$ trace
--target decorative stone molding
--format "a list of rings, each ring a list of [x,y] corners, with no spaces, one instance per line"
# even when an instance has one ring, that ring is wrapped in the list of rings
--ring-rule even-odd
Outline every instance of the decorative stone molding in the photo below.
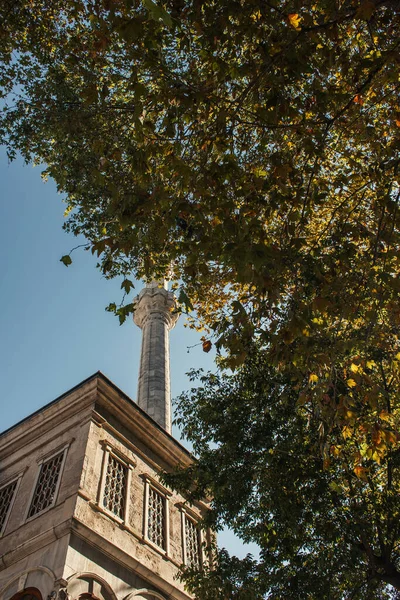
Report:
[[[173,312],[176,305],[174,294],[158,284],[158,282],[152,282],[143,289],[135,299],[134,323],[143,330],[148,320],[159,319],[165,322],[170,330],[174,327],[180,315]]]
[[[55,587],[52,591],[47,597],[47,600],[70,600],[71,597],[68,593],[67,588],[68,582],[64,580],[59,580],[55,582]]]
[[[50,568],[43,566],[35,566],[27,569],[19,573],[6,582],[3,588],[0,588],[0,600],[7,600],[13,597],[17,591],[17,593],[21,593],[26,588],[35,588],[40,591],[44,598],[50,597],[52,589],[57,590],[58,588],[57,581],[54,573]]]
[[[71,525],[71,517],[58,525],[44,531],[32,538],[5,553],[1,558],[0,569],[9,567],[20,560],[39,549],[57,540],[60,536],[61,530],[66,534],[70,531]],[[43,570],[43,567],[37,567],[39,568]]]
[[[58,598],[55,600],[66,600],[79,598],[80,595],[85,594],[96,597],[99,600],[117,600],[117,597],[114,591],[108,582],[102,577],[95,573],[89,572],[83,572],[77,573],[68,578],[67,597],[65,598]]]
[[[174,294],[166,289],[166,284],[153,281],[144,288],[135,299],[134,323],[142,329],[142,346],[138,383],[137,404],[163,428],[170,433],[171,429],[171,407],[169,357],[169,332],[176,324],[179,314],[174,312],[175,304]]]

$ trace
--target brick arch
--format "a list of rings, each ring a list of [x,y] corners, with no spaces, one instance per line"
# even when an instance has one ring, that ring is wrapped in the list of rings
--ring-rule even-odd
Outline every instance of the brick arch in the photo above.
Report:
[[[133,592],[127,595],[124,599],[125,600],[166,600],[165,596],[164,596],[159,593],[152,590],[145,589],[141,589]]]

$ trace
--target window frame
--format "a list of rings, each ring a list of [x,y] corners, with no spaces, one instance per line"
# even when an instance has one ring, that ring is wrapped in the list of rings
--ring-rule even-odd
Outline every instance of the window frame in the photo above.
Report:
[[[181,514],[182,545],[182,550],[183,564],[186,566],[193,566],[188,563],[186,540],[186,521],[188,520],[192,522],[195,526],[197,530],[197,540],[199,552],[199,563],[198,568],[202,570],[204,563],[204,551],[203,544],[204,540],[203,531],[198,525],[199,517],[200,516],[181,504],[177,506],[179,507]]]
[[[7,510],[5,518],[2,526],[0,529],[0,538],[3,537],[6,529],[11,512],[16,499],[19,488],[23,474],[25,473],[26,469],[23,470],[23,471],[6,479],[0,486],[0,493],[3,488],[7,487],[12,484],[16,481],[16,486],[13,493],[10,504]]]
[[[71,441],[37,460],[37,471],[34,483],[31,492],[25,515],[24,523],[26,523],[49,511],[57,504],[58,496],[62,478],[68,450],[72,442],[72,439]],[[49,461],[58,455],[63,454],[63,457],[61,463],[57,482],[52,503],[44,509],[36,513],[29,517],[29,514],[39,478],[43,464]]]
[[[143,534],[142,539],[153,548],[166,557],[170,557],[170,503],[169,499],[173,494],[152,477],[147,474],[142,474],[141,477],[144,483],[144,499],[143,522]],[[165,548],[162,548],[151,540],[148,535],[149,517],[149,495],[150,487],[163,498],[165,511],[165,520],[164,524],[165,540]]]
[[[103,512],[119,523],[129,527],[130,496],[130,492],[132,480],[132,472],[136,465],[125,456],[122,455],[108,443],[103,443],[103,455],[102,468],[100,480],[99,489],[97,500],[97,507]],[[116,514],[105,507],[103,502],[107,471],[109,458],[111,456],[122,464],[126,469],[126,479],[124,501],[124,514],[122,519]]]

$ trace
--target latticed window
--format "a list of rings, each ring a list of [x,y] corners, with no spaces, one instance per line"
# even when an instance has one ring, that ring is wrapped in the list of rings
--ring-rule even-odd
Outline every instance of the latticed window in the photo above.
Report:
[[[55,501],[55,498],[58,488],[59,479],[65,452],[63,451],[44,462],[41,466],[40,471],[33,496],[27,519],[41,512],[52,505]]]
[[[166,504],[165,497],[151,486],[149,486],[148,503],[148,527],[147,536],[150,541],[166,551]]]
[[[6,523],[7,518],[10,511],[18,481],[17,479],[9,484],[0,489],[0,532],[1,534]]]
[[[200,537],[200,533],[198,528],[194,522],[190,519],[186,517],[185,520],[185,535],[186,557],[186,564],[191,567],[195,567],[199,568],[201,565],[201,554]]]
[[[123,520],[125,513],[125,507],[127,487],[127,467],[113,455],[109,454],[103,494],[103,506],[108,510]]]

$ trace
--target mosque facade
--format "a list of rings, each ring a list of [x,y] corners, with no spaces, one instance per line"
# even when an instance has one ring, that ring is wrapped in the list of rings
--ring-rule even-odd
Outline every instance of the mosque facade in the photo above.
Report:
[[[190,600],[190,596],[179,579],[180,565],[201,566],[207,558],[204,551],[210,540],[210,533],[201,530],[198,524],[207,509],[206,503],[189,504],[184,497],[162,484],[160,473],[191,465],[193,457],[171,434],[171,411],[169,369],[169,332],[177,320],[173,295],[165,286],[152,282],[145,287],[136,299],[135,323],[142,329],[142,348],[136,404],[99,371],[41,409],[0,435],[0,600]]]

